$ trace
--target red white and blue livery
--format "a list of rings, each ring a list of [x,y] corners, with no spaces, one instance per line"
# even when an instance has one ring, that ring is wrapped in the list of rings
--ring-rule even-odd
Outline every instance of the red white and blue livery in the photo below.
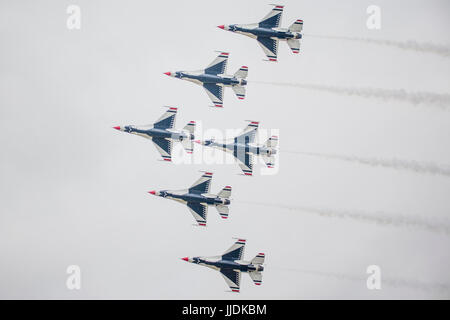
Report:
[[[205,146],[216,148],[232,154],[236,159],[245,176],[253,176],[254,156],[260,156],[263,158],[264,162],[268,168],[274,168],[275,164],[275,155],[277,154],[278,136],[271,136],[262,146],[254,143],[258,128],[260,122],[254,121],[250,121],[246,128],[237,136],[231,140],[220,141],[218,142],[213,139],[201,141],[196,139],[195,142]]]
[[[229,53],[225,52],[221,52],[213,62],[204,69],[195,71],[184,71],[166,72],[165,74],[172,77],[192,82],[203,87],[213,103],[213,107],[223,107],[223,91],[224,87],[231,87],[240,101],[244,99],[246,92],[245,87],[247,84],[246,78],[248,74],[248,66],[241,66],[233,75],[227,75],[226,71]]]
[[[301,32],[303,27],[303,20],[298,19],[288,28],[280,28],[284,6],[280,5],[274,5],[273,9],[258,23],[248,24],[242,24],[220,25],[219,28],[236,33],[237,33],[256,39],[266,55],[269,61],[277,62],[278,47],[279,41],[286,41],[292,52],[296,54],[300,52],[300,40],[302,36]]]
[[[182,130],[174,130],[175,123],[176,119],[177,109],[176,107],[168,107],[167,111],[153,124],[141,126],[130,125],[113,127],[114,129],[143,137],[152,141],[159,152],[164,161],[172,161],[172,150],[173,142],[181,142],[186,152],[192,154],[193,150],[193,142],[196,123],[193,121],[188,122]]]
[[[243,260],[244,252],[246,241],[245,239],[237,239],[237,241],[227,250],[222,255],[206,257],[195,257],[191,258],[187,257],[182,258],[182,260],[210,268],[219,271],[222,275],[232,292],[240,292],[241,273],[243,272],[247,273],[256,285],[262,285],[262,272],[264,268],[265,253],[259,253],[250,261]]]
[[[223,219],[227,219],[229,214],[229,206],[231,202],[230,198],[232,189],[231,186],[226,186],[217,194],[210,194],[210,186],[213,173],[209,172],[204,172],[202,176],[188,189],[174,190],[158,190],[149,191],[150,194],[164,198],[170,199],[186,205],[199,226],[206,226],[207,220],[208,206],[214,206],[222,218]]]

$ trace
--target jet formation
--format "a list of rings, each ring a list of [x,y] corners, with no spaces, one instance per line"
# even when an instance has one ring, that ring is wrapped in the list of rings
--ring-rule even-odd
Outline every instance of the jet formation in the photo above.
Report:
[[[262,274],[265,257],[265,253],[259,253],[250,261],[243,260],[244,252],[246,241],[245,239],[237,239],[237,241],[227,250],[221,255],[206,257],[195,257],[191,258],[187,257],[181,258],[182,260],[210,268],[219,271],[222,275],[232,292],[240,292],[240,287],[241,273],[243,272],[247,273],[256,285],[261,285],[262,281]]]
[[[286,41],[292,52],[298,54],[300,51],[300,40],[302,36],[301,32],[303,27],[303,20],[298,19],[286,29],[280,27],[284,5],[275,5],[273,9],[260,21],[258,23],[246,24],[239,24],[221,25],[217,28],[247,36],[256,40],[263,50],[269,61],[277,62],[278,49],[279,41]]]
[[[277,154],[278,136],[272,136],[262,145],[255,143],[255,138],[259,125],[258,121],[251,121],[240,134],[231,139],[218,142],[214,138],[202,141],[196,140],[194,135],[196,124],[193,120],[189,122],[180,130],[174,129],[177,112],[178,108],[168,107],[167,111],[153,124],[142,126],[129,125],[113,127],[114,129],[143,137],[152,141],[164,161],[172,162],[172,147],[174,142],[180,142],[188,154],[193,152],[194,142],[230,153],[235,157],[244,175],[249,176],[253,174],[254,157],[261,156],[267,167],[273,168],[275,164],[275,155]],[[284,5],[274,5],[272,9],[259,23],[220,25],[221,29],[247,36],[256,40],[263,50],[269,61],[278,61],[278,46],[280,41],[285,41],[294,53],[300,53],[300,39],[302,39],[303,20],[298,19],[286,29],[280,27]],[[220,53],[206,68],[194,71],[184,71],[164,72],[165,75],[198,84],[204,88],[214,107],[223,108],[224,88],[231,87],[238,98],[242,101],[246,95],[248,67],[243,65],[232,75],[227,74],[228,52],[220,51]],[[231,186],[226,186],[217,194],[210,193],[210,186],[213,173],[204,171],[202,175],[193,185],[186,189],[176,190],[158,190],[148,191],[151,195],[176,201],[187,206],[198,226],[206,227],[208,208],[214,206],[223,220],[229,217],[229,206],[231,202]],[[256,285],[261,285],[265,253],[259,253],[250,261],[243,260],[244,251],[246,240],[238,239],[231,247],[221,255],[205,257],[182,258],[182,260],[214,269],[221,273],[232,292],[240,292],[241,272],[247,272]]]

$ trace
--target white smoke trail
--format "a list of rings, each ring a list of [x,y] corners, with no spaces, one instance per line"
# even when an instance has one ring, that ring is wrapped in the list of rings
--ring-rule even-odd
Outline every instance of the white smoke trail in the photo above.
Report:
[[[287,150],[280,150],[283,152],[295,154],[299,154],[309,156],[319,157],[329,159],[337,159],[339,160],[358,163],[375,167],[383,167],[390,168],[398,170],[408,170],[413,171],[417,173],[425,173],[439,175],[450,176],[450,166],[446,166],[440,165],[434,163],[426,162],[420,162],[411,160],[389,159],[372,158],[351,156],[342,155],[334,154],[328,154],[308,152],[293,151]]]
[[[417,228],[436,233],[442,233],[450,236],[450,225],[441,221],[439,222],[427,221],[420,217],[406,216],[398,214],[379,212],[369,212],[346,210],[336,210],[328,208],[322,208],[302,206],[295,206],[282,204],[244,201],[238,201],[238,202],[251,205],[266,206],[280,208],[298,212],[314,214],[323,217],[347,219],[374,224],[382,226],[389,226],[413,228]]]
[[[403,287],[426,291],[439,291],[443,293],[450,293],[450,285],[442,283],[429,283],[414,279],[400,279],[388,278],[384,276],[380,279],[382,280],[382,285],[387,285],[392,287],[399,288]],[[358,276],[340,273],[330,272],[317,271],[304,269],[290,268],[280,267],[272,267],[271,265],[270,269],[278,269],[286,271],[305,273],[320,276],[328,277],[332,277],[341,280],[359,281],[364,283],[368,279],[361,276]]]
[[[443,57],[450,57],[450,46],[440,45],[428,42],[418,42],[413,40],[403,41],[399,41],[378,39],[362,38],[342,36],[329,36],[321,35],[305,34],[305,36],[310,37],[326,39],[330,39],[351,41],[367,43],[378,45],[390,46],[406,50],[414,51],[424,53],[430,53],[442,56]]]
[[[444,109],[450,108],[450,94],[444,93],[422,92],[409,92],[403,89],[388,89],[364,87],[343,87],[327,85],[302,83],[279,82],[257,81],[252,81],[254,83],[290,87],[295,87],[321,91],[338,94],[352,96],[356,96],[368,98],[378,98],[386,101],[391,100],[395,100],[407,102],[416,105],[430,105]]]

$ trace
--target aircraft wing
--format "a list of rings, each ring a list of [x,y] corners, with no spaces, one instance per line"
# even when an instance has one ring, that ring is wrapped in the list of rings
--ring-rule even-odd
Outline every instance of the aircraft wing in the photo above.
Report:
[[[223,107],[223,87],[215,84],[213,83],[206,83],[202,85],[205,88],[206,92],[213,103],[215,107]]]
[[[246,241],[245,239],[239,239],[227,250],[226,250],[222,257],[223,260],[242,260],[242,258],[244,254],[245,245]]]
[[[235,142],[242,143],[252,143],[254,142],[257,131],[259,124],[259,122],[255,121],[251,121],[243,130],[239,135],[235,137]]]
[[[272,61],[276,62],[277,60],[277,54],[279,41],[268,37],[257,37],[256,39],[258,43],[261,47],[266,55],[270,61]]]
[[[225,280],[227,284],[233,292],[239,292],[240,290],[240,285],[241,273],[240,271],[226,268],[221,268],[220,271]]]
[[[259,27],[264,28],[277,28],[280,26],[282,17],[283,10],[284,6],[279,5],[275,5],[273,9],[259,22]]]
[[[171,157],[172,145],[173,144],[172,140],[164,138],[161,138],[153,137],[152,140],[156,148],[160,153],[164,161],[171,161]]]
[[[224,74],[226,71],[229,53],[225,52],[221,52],[216,59],[203,70],[207,74],[216,75],[220,74]]]
[[[177,112],[177,108],[172,107],[169,107],[169,109],[153,124],[154,128],[165,129],[172,129],[175,125],[176,116]]]
[[[205,172],[189,189],[189,193],[196,193],[198,194],[209,193],[211,180],[212,178],[212,173],[210,172]]]
[[[197,203],[187,202],[187,205],[190,211],[194,218],[200,226],[206,226],[207,218],[208,206],[200,203]]]

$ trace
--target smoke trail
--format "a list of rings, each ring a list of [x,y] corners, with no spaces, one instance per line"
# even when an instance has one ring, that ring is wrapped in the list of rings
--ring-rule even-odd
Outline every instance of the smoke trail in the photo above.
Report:
[[[450,176],[450,166],[444,166],[428,162],[420,162],[411,160],[389,159],[369,158],[332,154],[327,154],[308,152],[292,151],[286,150],[280,150],[283,152],[295,154],[299,154],[324,158],[329,159],[336,159],[345,161],[354,162],[366,165],[377,167],[383,167],[395,169],[400,170],[408,170],[413,171],[417,173],[427,173],[431,174],[440,175]]]
[[[377,39],[363,38],[352,37],[342,36],[331,36],[317,35],[307,34],[306,36],[310,37],[326,39],[331,39],[352,41],[359,42],[368,43],[378,45],[382,45],[394,47],[402,49],[407,50],[425,53],[430,53],[442,56],[443,57],[450,57],[450,47],[444,45],[440,45],[428,42],[419,42],[411,40],[407,41],[398,41]]]
[[[429,283],[411,279],[400,279],[388,278],[382,275],[382,285],[386,285],[397,288],[405,287],[419,290],[428,291],[439,291],[445,293],[450,293],[450,285],[441,283]],[[358,276],[340,273],[330,272],[316,271],[312,270],[291,268],[279,267],[272,267],[271,265],[270,269],[278,269],[287,271],[305,273],[320,276],[328,277],[332,277],[340,280],[361,281],[365,284],[366,278]]]
[[[450,235],[450,225],[442,223],[427,221],[421,218],[381,212],[367,212],[347,210],[336,210],[328,208],[318,208],[303,206],[295,206],[282,204],[258,202],[238,201],[238,202],[251,205],[266,206],[280,208],[298,212],[314,214],[323,217],[347,219],[384,226],[408,227],[417,228],[436,233],[442,233]]]
[[[403,89],[388,89],[364,87],[343,87],[317,84],[278,82],[256,81],[252,81],[255,83],[279,86],[295,87],[321,91],[338,94],[352,96],[358,96],[368,98],[378,98],[386,101],[391,100],[395,100],[407,102],[415,105],[424,104],[436,106],[442,109],[446,109],[450,107],[450,94],[432,93],[434,92],[408,92]]]

